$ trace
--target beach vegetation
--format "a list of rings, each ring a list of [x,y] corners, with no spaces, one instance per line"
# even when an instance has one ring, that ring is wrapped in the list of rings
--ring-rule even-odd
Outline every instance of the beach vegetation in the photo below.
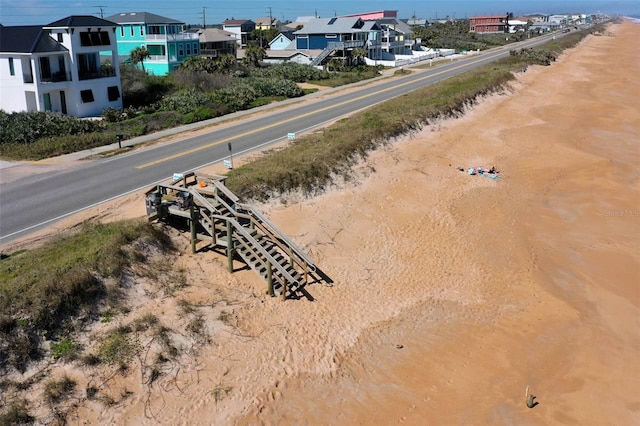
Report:
[[[0,261],[0,372],[12,368],[23,373],[32,361],[39,359],[47,353],[43,341],[52,339],[51,356],[55,359],[67,359],[75,355],[76,346],[70,338],[70,333],[77,331],[78,323],[98,316],[101,304],[117,305],[119,298],[120,286],[126,277],[124,271],[135,262],[142,261],[130,248],[136,242],[154,247],[161,252],[172,248],[169,237],[158,229],[143,221],[124,221],[110,224],[86,223],[73,233],[55,239],[44,246],[6,257]]]

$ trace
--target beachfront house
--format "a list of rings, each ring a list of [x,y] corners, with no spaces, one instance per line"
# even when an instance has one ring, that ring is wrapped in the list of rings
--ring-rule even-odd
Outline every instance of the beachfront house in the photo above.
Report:
[[[263,17],[255,19],[255,29],[264,31],[272,29],[278,29],[281,24],[279,20],[275,18],[271,17]]]
[[[156,75],[165,75],[177,69],[186,58],[200,55],[200,45],[198,33],[183,32],[184,23],[176,20],[145,12],[129,12],[112,15],[105,19],[118,23],[120,27],[116,34],[118,53],[121,57],[123,62],[130,60],[129,56],[134,49],[138,47],[146,48],[150,56],[143,61],[142,66],[148,73]]]
[[[479,34],[496,34],[509,32],[509,14],[503,14],[501,15],[494,15],[474,16],[469,18],[469,31]]]
[[[365,50],[369,58],[374,59],[379,58],[381,50],[382,29],[375,19],[366,21],[359,17],[334,17],[314,19],[305,24],[303,28],[294,32],[295,38],[295,48],[302,51],[307,50],[322,50],[322,53],[314,58],[311,65],[320,65],[332,58],[338,58],[345,60],[351,56],[354,50],[360,48]]]
[[[115,38],[118,26],[114,22],[92,16],[70,16],[43,26],[0,26],[0,108],[6,112],[35,111],[52,111],[79,117],[99,116],[108,107],[122,108],[122,91],[119,72],[119,62]]]
[[[196,33],[199,38],[201,56],[212,58],[216,58],[225,55],[230,54],[235,56],[237,49],[237,42],[234,34],[217,28],[205,28],[207,29],[188,30]]]
[[[246,47],[251,33],[255,30],[256,26],[255,22],[245,19],[234,19],[230,20],[225,20],[223,23],[223,30],[228,32],[233,33],[239,48],[243,48]]]
[[[278,34],[274,39],[269,42],[269,49],[274,50],[280,50],[295,49],[295,37],[292,31],[285,31]]]

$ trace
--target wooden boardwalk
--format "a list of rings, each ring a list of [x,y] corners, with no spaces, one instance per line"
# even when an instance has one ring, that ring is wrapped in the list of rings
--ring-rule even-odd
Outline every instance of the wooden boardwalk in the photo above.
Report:
[[[267,285],[267,294],[271,296],[280,295],[282,299],[303,297],[314,300],[305,287],[309,284],[316,282],[332,283],[331,279],[318,268],[312,259],[259,211],[252,206],[238,202],[239,198],[223,184],[226,177],[192,172],[187,174],[175,176],[171,184],[159,184],[146,192],[145,202],[149,220],[159,220],[171,223],[179,217],[189,225],[191,246],[193,254],[206,247],[221,249],[227,254],[229,272],[234,272],[234,259],[243,262],[261,276]]]

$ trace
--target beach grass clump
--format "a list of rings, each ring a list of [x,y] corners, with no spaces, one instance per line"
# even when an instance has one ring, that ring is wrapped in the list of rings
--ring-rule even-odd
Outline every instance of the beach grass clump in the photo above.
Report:
[[[22,399],[11,402],[4,407],[0,407],[0,425],[20,425],[33,424],[35,417],[30,412],[28,407],[29,405],[27,401]]]
[[[44,387],[44,396],[45,400],[51,404],[55,404],[59,402],[63,399],[69,398],[73,394],[76,384],[76,382],[67,376],[65,375],[59,379],[53,379],[47,382]]]
[[[59,340],[52,347],[54,356],[62,358],[73,353],[73,344],[65,339],[78,323],[78,319],[86,320],[98,314],[102,300],[115,304],[119,297],[119,284],[127,267],[141,258],[137,251],[129,249],[135,241],[165,250],[171,247],[170,238],[157,228],[144,221],[124,221],[110,224],[86,223],[73,233],[59,237],[38,248],[11,255],[0,260],[0,371],[11,367],[23,372],[31,361],[38,359],[45,354],[42,343],[43,339]],[[116,284],[107,285],[108,281]]]

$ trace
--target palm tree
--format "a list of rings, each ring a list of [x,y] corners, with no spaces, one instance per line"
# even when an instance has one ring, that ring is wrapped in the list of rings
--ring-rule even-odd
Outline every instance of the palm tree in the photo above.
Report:
[[[244,60],[245,64],[254,66],[258,67],[260,62],[266,57],[266,53],[264,48],[262,48],[259,44],[255,43],[249,43],[245,50],[245,55]]]
[[[145,46],[139,46],[132,50],[130,53],[131,62],[135,65],[134,66],[140,63],[142,67],[142,70],[146,72],[143,61],[148,58],[150,58],[150,54]]]
[[[366,49],[359,47],[358,48],[354,48],[351,53],[352,58],[354,59],[355,65],[356,65],[360,64],[361,60],[359,59],[366,57],[367,53],[368,53]]]

